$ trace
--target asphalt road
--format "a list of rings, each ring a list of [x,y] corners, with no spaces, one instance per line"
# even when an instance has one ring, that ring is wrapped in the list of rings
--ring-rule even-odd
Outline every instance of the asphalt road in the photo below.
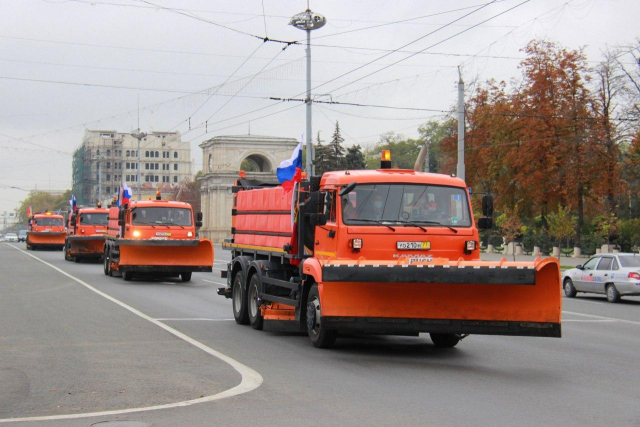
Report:
[[[341,337],[333,350],[313,349],[305,335],[257,331],[233,322],[230,301],[216,295],[215,290],[225,282],[218,275],[230,255],[216,247],[216,268],[213,274],[195,273],[192,282],[137,280],[130,282],[102,275],[102,265],[65,262],[61,251],[24,252],[24,244],[2,243],[0,247],[0,424],[9,421],[10,425],[58,426],[125,425],[179,426],[318,425],[523,426],[640,426],[639,380],[640,376],[640,298],[624,298],[620,304],[609,304],[600,296],[563,299],[563,339],[470,336],[453,349],[435,349],[427,335],[419,338],[391,337]]]

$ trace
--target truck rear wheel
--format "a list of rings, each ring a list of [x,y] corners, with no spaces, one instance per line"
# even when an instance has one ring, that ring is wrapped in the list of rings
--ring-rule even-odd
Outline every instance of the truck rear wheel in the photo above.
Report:
[[[190,281],[192,276],[192,272],[183,272],[180,274],[182,282],[188,282]]]
[[[107,246],[104,250],[103,261],[103,270],[105,275],[110,276],[111,269],[110,262],[110,254]]]
[[[252,276],[248,287],[247,298],[248,312],[249,322],[252,328],[260,331],[263,327],[263,318],[260,310],[259,289],[259,281],[260,281],[257,273]]]
[[[68,241],[67,243],[66,241],[64,250],[65,254],[64,256],[66,261],[73,261],[73,257],[70,254],[70,249]]]
[[[247,307],[247,299],[244,292],[243,287],[242,272],[237,272],[234,278],[232,286],[232,296],[233,312],[236,323],[243,325],[249,324],[248,310]]]
[[[314,284],[311,288],[308,295],[307,302],[306,320],[308,335],[314,347],[321,348],[328,348],[333,346],[337,337],[337,330],[328,330],[322,325],[321,318],[321,309],[319,296],[318,285]]]
[[[433,342],[436,347],[445,348],[450,348],[455,347],[459,343],[460,339],[460,335],[456,334],[440,333],[430,333],[430,336]]]

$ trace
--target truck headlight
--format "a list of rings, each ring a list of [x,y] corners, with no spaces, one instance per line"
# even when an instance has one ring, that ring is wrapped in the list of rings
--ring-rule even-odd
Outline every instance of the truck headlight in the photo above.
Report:
[[[141,234],[139,230],[134,230],[132,234],[133,234],[133,237],[140,237]]]
[[[193,237],[193,234],[190,230],[187,234],[187,237]]]
[[[349,246],[353,249],[361,249],[363,243],[361,238],[354,238],[349,241]]]
[[[466,241],[465,248],[467,252],[471,252],[475,250],[476,250],[477,241],[471,240],[470,241]]]

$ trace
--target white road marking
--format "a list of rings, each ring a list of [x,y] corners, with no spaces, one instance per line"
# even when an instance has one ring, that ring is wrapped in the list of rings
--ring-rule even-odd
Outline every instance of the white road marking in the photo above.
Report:
[[[600,316],[582,313],[566,311],[562,311],[562,313],[579,316],[587,317],[604,320],[617,322],[631,324],[636,325],[640,325],[640,322],[636,321],[632,321],[623,319]]]
[[[570,322],[616,322],[616,320],[602,319],[563,319],[561,323]]]
[[[567,301],[583,303],[594,304],[600,305],[607,301],[605,299],[603,299],[602,302],[589,301],[573,298],[568,298],[564,297],[563,300],[563,301]]]
[[[226,282],[218,282],[205,279],[201,279],[202,281],[214,284],[221,285],[226,285]]]
[[[157,318],[154,320],[163,321],[233,321],[236,319],[222,318],[218,319],[214,318]]]
[[[154,406],[96,412],[73,414],[0,419],[0,423],[73,419],[102,416],[118,415],[122,414],[189,406],[196,404],[215,401],[249,392],[259,387],[263,383],[263,378],[258,372],[188,336],[177,330],[151,317],[103,292],[57,267],[27,252],[12,245],[8,245],[39,261],[80,284],[99,295],[161,328],[179,338],[228,364],[241,374],[242,379],[240,384],[232,388],[216,394],[195,399]]]

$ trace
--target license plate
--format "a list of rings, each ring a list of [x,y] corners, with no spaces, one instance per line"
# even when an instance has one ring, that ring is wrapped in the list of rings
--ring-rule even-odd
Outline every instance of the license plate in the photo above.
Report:
[[[420,242],[397,242],[397,249],[400,250],[429,250],[430,248],[430,242],[428,241],[424,241]]]
[[[168,240],[168,238],[166,237],[152,237],[151,240]]]
[[[96,230],[96,233],[104,233],[107,231],[105,230]]]
[[[156,236],[171,236],[171,233],[169,232],[156,232]]]

